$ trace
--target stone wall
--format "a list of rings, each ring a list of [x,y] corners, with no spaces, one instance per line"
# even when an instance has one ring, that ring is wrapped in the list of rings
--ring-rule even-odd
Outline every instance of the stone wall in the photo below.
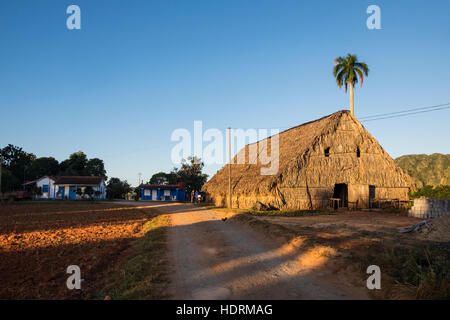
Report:
[[[450,199],[435,199],[422,197],[416,200],[415,198],[413,207],[409,209],[408,214],[410,216],[420,218],[431,218],[438,217],[450,214]]]

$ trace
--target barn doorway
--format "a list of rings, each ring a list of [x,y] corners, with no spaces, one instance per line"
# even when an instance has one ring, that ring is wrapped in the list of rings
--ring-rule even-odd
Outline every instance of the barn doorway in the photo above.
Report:
[[[374,185],[369,185],[369,208],[372,208],[375,201],[376,190]]]
[[[340,199],[340,201],[339,202],[335,201],[334,204],[334,209],[338,209],[340,207],[348,207],[348,188],[347,184],[335,184],[334,189],[333,198]]]

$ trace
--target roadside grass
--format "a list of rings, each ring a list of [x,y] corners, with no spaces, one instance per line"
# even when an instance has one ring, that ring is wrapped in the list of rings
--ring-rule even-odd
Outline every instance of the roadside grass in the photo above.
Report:
[[[335,213],[330,211],[320,210],[269,210],[261,211],[253,210],[249,210],[248,213],[255,216],[272,216],[293,217],[311,216],[322,215],[328,215],[337,214]]]
[[[322,210],[280,210],[274,209],[259,211],[261,210],[243,209],[235,208],[217,207],[213,205],[209,204],[197,204],[206,209],[224,212],[241,213],[246,213],[250,214],[254,216],[272,216],[295,217],[309,216],[320,215],[331,215],[338,214],[332,211]]]
[[[382,275],[382,287],[380,292],[374,292],[374,297],[384,299],[401,299],[407,297],[411,297],[417,299],[450,299],[450,253],[449,248],[443,248],[435,243],[421,243],[408,246],[373,244],[366,249],[359,252],[355,252],[349,259],[358,264],[360,272],[364,274],[363,277],[367,278],[366,269],[369,265],[379,265]]]
[[[103,299],[108,297],[114,300],[127,299],[153,300],[167,298],[167,288],[169,283],[168,264],[166,253],[167,228],[169,225],[169,215],[158,215],[148,222],[144,224],[143,229],[145,233],[142,238],[137,239],[125,261],[113,273],[105,282],[104,289],[97,294],[97,299]]]
[[[369,294],[376,299],[450,299],[450,244],[436,242],[405,239],[394,237],[387,237],[388,235],[381,232],[354,229],[355,233],[352,237],[354,244],[347,248],[338,248],[336,244],[325,239],[318,238],[314,235],[325,230],[303,226],[302,231],[295,231],[281,225],[258,219],[250,213],[236,215],[232,218],[276,239],[284,239],[285,242],[289,242],[298,237],[302,238],[304,250],[317,244],[328,245],[338,250],[342,259],[339,259],[334,267],[338,274],[341,270],[347,275],[347,270],[365,283],[368,276],[366,272],[368,266],[373,265],[379,266],[381,270],[381,279],[382,286],[381,290],[373,290]],[[291,214],[299,214],[295,212]]]

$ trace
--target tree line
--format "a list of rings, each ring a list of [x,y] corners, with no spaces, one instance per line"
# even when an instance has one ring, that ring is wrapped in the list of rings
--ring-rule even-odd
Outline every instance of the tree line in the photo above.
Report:
[[[169,173],[161,172],[154,174],[148,182],[148,184],[176,184],[179,182],[184,182],[186,190],[189,194],[193,190],[200,191],[202,187],[207,181],[208,175],[202,172],[204,165],[200,158],[194,157],[189,157],[187,160],[183,158],[180,168],[173,168]]]
[[[171,184],[176,184],[180,182],[184,182],[187,195],[193,190],[200,191],[205,182],[207,181],[208,175],[202,172],[204,164],[198,157],[190,157],[187,159],[183,159],[180,168],[173,168],[169,173],[161,172],[155,173],[147,183],[148,184],[166,185]],[[138,199],[140,195],[140,190],[139,186],[133,189],[131,185],[125,180],[121,180],[118,178],[112,178],[108,181],[107,188],[107,196],[111,199],[123,198],[130,192],[134,191],[135,197]]]
[[[1,192],[5,192],[18,190],[22,190],[24,182],[34,180],[44,176],[102,176],[107,182],[107,178],[104,161],[98,158],[89,158],[81,151],[72,153],[69,158],[60,162],[52,157],[37,157],[32,153],[26,152],[20,147],[9,144],[5,147],[0,149],[1,173]],[[202,173],[204,163],[198,158],[190,156],[187,160],[183,160],[180,168],[174,168],[169,172],[159,172],[153,175],[147,184],[177,184],[179,181],[184,183],[188,194],[193,190],[201,190],[209,175]],[[107,183],[107,195],[109,199],[120,198],[124,198],[130,192],[134,191],[137,196],[141,195],[139,187],[134,188],[126,181],[112,176]]]
[[[54,157],[36,157],[33,153],[29,153],[25,151],[20,147],[9,144],[0,150],[0,159],[2,168],[1,181],[1,192],[5,192],[17,190],[21,190],[24,182],[34,180],[46,175],[51,176],[101,176],[106,180],[107,178],[103,160],[96,158],[88,159],[86,155],[81,151],[73,153],[66,160],[59,162]]]

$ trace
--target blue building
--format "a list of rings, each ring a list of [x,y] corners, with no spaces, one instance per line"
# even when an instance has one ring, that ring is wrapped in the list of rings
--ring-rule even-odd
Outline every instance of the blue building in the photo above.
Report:
[[[185,188],[184,183],[179,183],[175,185],[152,185],[142,184],[140,185],[141,193],[141,200],[167,201],[185,201]]]

